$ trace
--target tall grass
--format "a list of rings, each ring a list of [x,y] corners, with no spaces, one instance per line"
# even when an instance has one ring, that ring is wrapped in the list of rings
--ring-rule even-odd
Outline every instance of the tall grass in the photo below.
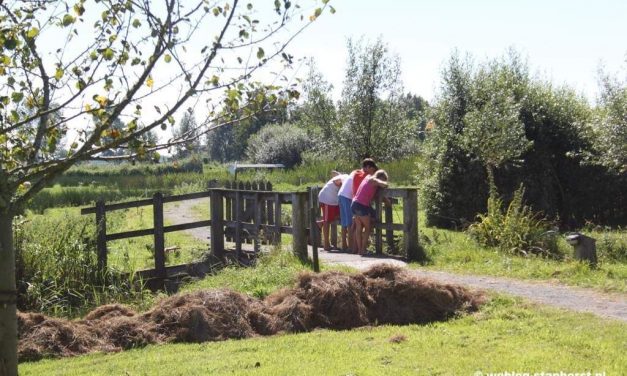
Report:
[[[20,310],[35,311],[57,316],[76,316],[97,305],[113,301],[142,303],[144,295],[141,288],[137,289],[134,279],[113,279],[111,275],[98,273],[95,245],[95,225],[90,219],[73,213],[66,213],[61,216],[29,216],[27,220],[21,217],[16,220],[14,229],[16,252],[16,275],[18,290],[18,306]]]

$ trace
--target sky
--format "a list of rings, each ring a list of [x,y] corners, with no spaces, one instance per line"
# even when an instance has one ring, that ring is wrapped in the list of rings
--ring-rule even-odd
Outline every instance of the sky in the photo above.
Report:
[[[526,58],[532,72],[558,85],[566,84],[583,94],[593,103],[598,93],[598,70],[601,65],[610,72],[620,72],[625,78],[625,62],[627,58],[627,0],[607,0],[586,1],[578,0],[501,0],[389,0],[385,1],[357,0],[331,0],[329,4],[337,10],[335,14],[326,13],[298,38],[289,50],[296,56],[312,56],[325,79],[334,85],[334,98],[338,100],[344,77],[347,38],[364,38],[373,41],[380,36],[392,52],[399,55],[403,72],[403,82],[406,90],[430,100],[434,98],[439,86],[441,67],[454,50],[471,54],[477,63],[502,56],[512,46]]]

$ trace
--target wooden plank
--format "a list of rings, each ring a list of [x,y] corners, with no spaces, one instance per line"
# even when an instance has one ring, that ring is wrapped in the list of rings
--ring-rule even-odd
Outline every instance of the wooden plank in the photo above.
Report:
[[[154,255],[155,269],[158,276],[165,278],[166,274],[165,269],[165,240],[163,228],[164,227],[163,208],[163,195],[158,192],[153,195],[153,208],[154,230]]]
[[[98,271],[105,272],[107,268],[107,250],[106,219],[106,211],[104,201],[100,200],[96,203],[96,213],[97,235],[96,233],[97,247]]]
[[[307,249],[307,234],[306,232],[307,224],[305,220],[306,204],[307,198],[306,193],[292,193],[292,222],[293,252],[301,261],[306,262],[308,258]]]
[[[187,200],[202,198],[210,197],[212,192],[208,191],[204,191],[202,192],[197,192],[185,194],[169,196],[163,198],[163,202],[166,203]]]
[[[154,201],[151,199],[144,199],[140,200],[129,202],[110,204],[104,206],[105,211],[110,211],[138,207],[151,205]],[[91,207],[89,208],[85,208],[81,209],[81,214],[91,214],[96,213],[96,207]]]
[[[185,264],[181,265],[169,266],[165,268],[165,277],[170,278],[182,275],[184,274],[195,277],[202,277],[207,274],[211,272],[212,268],[208,263],[202,262],[195,263]],[[158,274],[155,269],[139,270],[135,274],[136,277],[140,277],[144,280],[147,280],[161,278]]]
[[[222,194],[218,191],[212,191],[211,194],[210,204],[211,224],[210,251],[212,255],[220,260],[224,257],[224,230],[223,223],[224,219],[223,210],[223,201]]]
[[[137,230],[122,232],[111,234],[107,234],[106,239],[108,241],[120,240],[121,239],[137,237],[152,235],[155,233],[154,228],[149,228],[151,229],[145,229]]]
[[[196,228],[207,227],[211,226],[212,220],[203,220],[201,221],[191,222],[182,224],[170,225],[163,228],[165,233],[186,230]]]

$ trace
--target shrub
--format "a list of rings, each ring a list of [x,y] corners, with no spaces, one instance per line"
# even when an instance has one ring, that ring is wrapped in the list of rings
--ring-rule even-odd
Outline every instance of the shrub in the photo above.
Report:
[[[523,204],[524,189],[521,185],[514,195],[506,210],[503,210],[503,200],[497,195],[491,195],[488,200],[488,210],[486,214],[478,216],[479,222],[470,225],[468,232],[470,236],[483,246],[496,247],[502,251],[518,255],[539,254],[551,256],[558,256],[557,239],[549,223],[537,213],[533,212],[530,207]]]
[[[301,163],[303,152],[311,147],[312,143],[305,131],[289,123],[277,125],[269,125],[264,127],[250,138],[247,153],[248,157],[255,163],[281,163],[288,167],[292,167]]]

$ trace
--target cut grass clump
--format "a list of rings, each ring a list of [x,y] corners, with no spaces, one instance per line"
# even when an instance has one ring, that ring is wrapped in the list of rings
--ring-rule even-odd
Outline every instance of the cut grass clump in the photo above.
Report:
[[[446,320],[458,314],[475,310],[484,302],[483,296],[459,286],[438,283],[416,277],[401,268],[378,265],[361,274],[347,274],[339,272],[301,273],[295,287],[278,291],[262,301],[231,290],[208,290],[176,295],[162,300],[148,312],[139,314],[119,305],[101,307],[87,315],[83,320],[71,321],[50,318],[37,314],[19,313],[19,343],[18,350],[21,361],[36,360],[41,358],[70,356],[96,351],[110,352],[157,343],[186,342],[201,342],[243,338],[287,332],[309,331],[316,328],[345,329],[369,325],[423,323]]]

